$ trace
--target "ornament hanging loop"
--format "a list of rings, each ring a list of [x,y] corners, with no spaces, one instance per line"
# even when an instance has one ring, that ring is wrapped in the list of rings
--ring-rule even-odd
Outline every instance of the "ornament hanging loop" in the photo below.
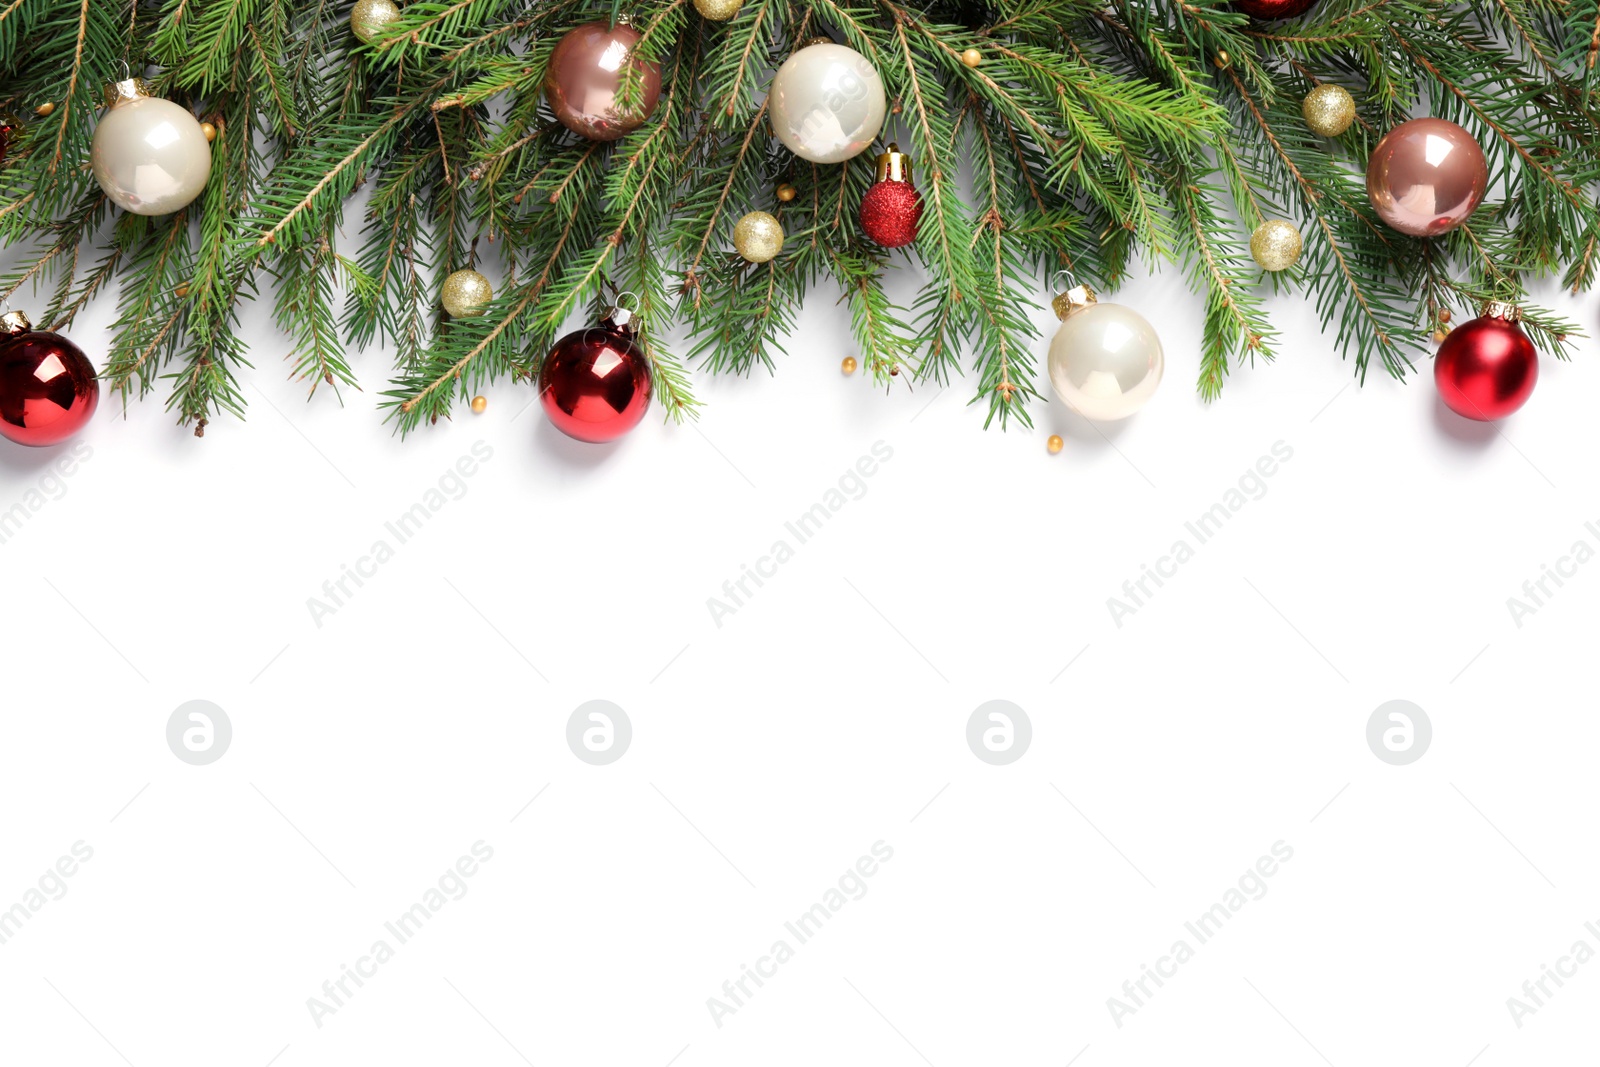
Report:
[[[638,295],[630,290],[616,293],[606,317],[616,326],[634,329],[633,322],[636,317],[639,301]]]

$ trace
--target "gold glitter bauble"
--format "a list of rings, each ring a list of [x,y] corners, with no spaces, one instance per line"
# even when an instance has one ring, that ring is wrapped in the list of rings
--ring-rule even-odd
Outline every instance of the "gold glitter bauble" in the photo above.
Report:
[[[364,42],[370,42],[383,36],[385,29],[400,18],[400,8],[391,0],[357,0],[351,11],[350,22],[352,31],[357,38]]]
[[[982,54],[977,48],[968,48],[961,53],[961,60],[963,64],[970,68],[976,68],[982,63]]]
[[[1064,445],[1064,440],[1058,435],[1051,435],[1047,441],[1047,449],[1049,453],[1053,455],[1062,452]]]
[[[767,212],[755,211],[744,215],[736,224],[733,235],[734,244],[739,254],[750,263],[765,263],[777,256],[783,245],[784,232],[777,219]]]
[[[1302,237],[1297,228],[1284,220],[1272,220],[1262,223],[1252,234],[1250,244],[1251,255],[1258,266],[1267,271],[1281,271],[1292,267],[1300,257],[1302,249]]]
[[[1356,114],[1354,101],[1350,93],[1342,87],[1329,83],[1324,83],[1313,89],[1304,99],[1302,107],[1303,116],[1309,128],[1317,134],[1326,137],[1338,136],[1347,130],[1353,122]]]
[[[464,269],[453,272],[446,278],[442,288],[441,301],[446,311],[454,318],[471,317],[481,314],[493,297],[491,284],[485,276],[473,269]]]
[[[857,369],[857,360],[853,357],[845,357],[841,363],[841,368],[842,374],[848,376],[854,374]]]
[[[694,8],[706,19],[712,21],[726,21],[734,17],[742,7],[743,0],[694,0]]]

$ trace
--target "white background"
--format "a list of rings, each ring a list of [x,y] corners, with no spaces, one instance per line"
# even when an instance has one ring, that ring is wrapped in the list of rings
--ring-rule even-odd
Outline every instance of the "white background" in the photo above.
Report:
[[[1593,340],[1568,365],[1545,359],[1534,399],[1498,430],[1462,422],[1438,405],[1428,373],[1403,386],[1375,370],[1359,390],[1306,304],[1277,300],[1278,361],[1234,374],[1218,404],[1195,398],[1201,305],[1170,272],[1112,295],[1156,321],[1167,346],[1167,381],[1138,417],[1099,433],[1051,401],[1034,431],[984,432],[969,382],[882,394],[838,371],[852,344],[832,293],[816,293],[776,377],[695,380],[709,406],[698,426],[644,425],[615,447],[571,443],[544,422],[528,385],[491,389],[488,409],[398,440],[375,409],[391,368],[378,350],[356,357],[366,391],[306,399],[261,308],[247,317],[257,369],[243,371],[250,421],[219,420],[197,441],[152,398],[122,414],[110,397],[83,438],[93,455],[0,551],[4,577],[0,909],[14,905],[80,839],[94,854],[0,951],[0,1060],[21,1065],[582,1064],[1143,1064],[1192,1061],[1315,1065],[1572,1063],[1591,1052],[1600,963],[1585,966],[1518,1029],[1505,1003],[1600,921],[1600,867],[1594,856],[1596,705],[1591,684],[1600,566],[1586,566],[1518,628],[1505,603],[1600,520],[1593,464],[1600,361]],[[319,1027],[307,1005],[480,839],[494,850],[467,888]],[[1281,440],[1294,456],[1139,612],[1116,627],[1105,605]],[[1120,1028],[1106,1005],[1176,940],[1279,840],[1294,850],[1266,887]],[[866,887],[719,1028],[706,1002],[753,963],[878,840],[894,850]],[[494,451],[455,498],[319,628],[307,606],[481,440]],[[609,767],[581,763],[564,741],[569,714],[595,697],[616,701],[633,722],[632,747]],[[1367,717],[1389,699],[1416,701],[1434,724],[1431,750],[1409,767],[1384,764],[1366,746]],[[214,700],[232,720],[232,748],[209,767],[180,763],[164,739],[168,716],[189,699]],[[972,710],[996,697],[1016,702],[1032,718],[1032,747],[1009,767],[980,763],[964,740]],[[814,539],[800,546],[784,530],[880,440],[894,453]],[[706,602],[783,537],[796,556],[718,628]],[[0,510],[25,498],[64,452],[0,448]],[[98,365],[105,356],[108,297],[72,331]],[[1593,329],[1595,300],[1540,294]]]

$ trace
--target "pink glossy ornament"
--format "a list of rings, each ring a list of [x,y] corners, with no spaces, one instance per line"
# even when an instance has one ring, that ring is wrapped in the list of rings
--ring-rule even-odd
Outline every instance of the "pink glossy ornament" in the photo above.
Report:
[[[544,80],[546,99],[558,120],[567,128],[591,140],[608,141],[619,139],[642,124],[654,111],[662,84],[659,64],[632,56],[641,35],[626,23],[613,26],[597,21],[574,28],[562,37],[551,54]],[[635,109],[625,110],[617,102],[630,62],[639,84]]]
[[[1400,232],[1417,237],[1438,236],[1463,224],[1481,202],[1488,186],[1488,170],[1483,150],[1466,130],[1455,124],[1439,118],[1419,118],[1400,124],[1383,136],[1369,159],[1366,177],[1369,198],[1383,221]]]
[[[1232,6],[1255,19],[1265,21],[1284,19],[1298,16],[1306,12],[1315,4],[1316,0],[1233,0]]]
[[[629,310],[613,307],[598,325],[568,334],[556,342],[543,363],[539,378],[540,402],[555,428],[578,440],[595,443],[611,441],[629,432],[642,420],[648,408],[652,390],[647,358],[639,346]]]
[[[100,391],[93,366],[80,348],[65,337],[51,332],[33,331],[25,314],[12,311],[0,318],[0,436],[24,446],[46,446],[56,444],[72,436],[87,424],[97,407]]]

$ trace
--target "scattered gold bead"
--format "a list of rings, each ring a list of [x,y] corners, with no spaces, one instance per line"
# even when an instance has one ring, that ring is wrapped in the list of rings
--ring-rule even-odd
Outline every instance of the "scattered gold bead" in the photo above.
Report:
[[[888,373],[892,376],[898,376],[900,372],[898,365],[892,365]]]
[[[977,48],[968,48],[961,53],[961,60],[963,64],[970,68],[976,68],[982,63],[982,54]]]
[[[1447,331],[1440,329],[1433,332],[1433,339],[1434,343],[1441,343],[1447,338]]]
[[[1296,227],[1284,220],[1270,220],[1261,224],[1252,234],[1250,244],[1251,255],[1258,266],[1267,271],[1281,271],[1292,267],[1300,258],[1303,245],[1301,234]]]
[[[56,104],[53,102],[48,101],[35,108],[34,112],[37,117],[46,117],[54,112]]]
[[[853,375],[857,369],[857,360],[853,357],[846,357],[842,360],[841,367],[841,371],[845,376]]]
[[[174,290],[174,295],[180,298],[188,297],[189,292],[189,286],[186,284],[181,284]]]
[[[203,122],[200,129],[208,142],[214,142],[217,132],[215,125],[209,122]]]
[[[1061,436],[1057,435],[1052,435],[1048,438],[1047,445],[1047,449],[1049,453],[1053,455],[1058,454],[1063,450],[1064,442]]]
[[[797,189],[791,183],[781,183],[776,190],[776,196],[782,202],[791,202],[797,197]]]
[[[1438,313],[1438,320],[1442,323],[1449,323],[1452,318],[1452,313],[1449,308],[1441,308]]]
[[[1302,110],[1303,118],[1313,132],[1326,137],[1338,136],[1348,129],[1356,117],[1354,100],[1349,92],[1340,86],[1324,82],[1315,88],[1303,99]]]
[[[481,414],[487,408],[487,398],[481,394],[473,398],[470,403],[471,410],[476,414]]]
[[[1226,50],[1219,50],[1214,57],[1213,63],[1220,69],[1227,69],[1231,64],[1231,57]]]

